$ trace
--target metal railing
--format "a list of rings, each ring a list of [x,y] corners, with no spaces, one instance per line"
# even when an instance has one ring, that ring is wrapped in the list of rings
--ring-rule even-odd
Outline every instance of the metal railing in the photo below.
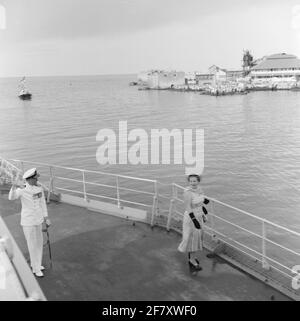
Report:
[[[268,220],[254,215],[250,213],[210,197],[206,196],[210,201],[208,215],[210,223],[205,225],[204,232],[215,238],[220,239],[223,243],[227,244],[251,258],[260,262],[263,269],[268,270],[272,269],[278,272],[292,281],[295,276],[293,267],[300,264],[300,233],[272,222]],[[176,202],[180,204],[182,209],[184,187],[177,184],[173,184],[173,196],[171,201],[173,208]],[[175,210],[176,215],[182,216],[183,210],[179,211]],[[171,217],[168,220],[170,223]]]
[[[169,186],[171,194],[167,196],[159,191],[159,182],[155,180],[134,177],[125,175],[60,166],[41,163],[16,160],[8,160],[14,170],[23,171],[27,165],[38,167],[41,177],[49,179],[43,184],[52,193],[58,192],[83,196],[83,200],[100,199],[115,203],[119,208],[126,204],[135,207],[146,209],[149,214],[147,221],[152,226],[161,225],[168,230],[173,229],[181,232],[183,212],[183,193],[186,188],[174,183]],[[259,261],[264,270],[274,270],[290,280],[295,277],[294,266],[300,264],[300,233],[267,220],[210,197],[206,196],[210,201],[208,207],[208,224],[205,224],[204,232],[215,240],[219,240],[255,261]]]
[[[22,176],[24,172],[24,165],[22,162],[21,166],[21,169],[16,166],[9,161],[6,160],[0,157],[0,184],[10,183],[13,181],[17,182],[20,186],[23,182]],[[49,190],[49,188],[43,184],[40,185],[42,185],[44,189]]]
[[[41,175],[41,181],[43,186],[49,191],[48,196],[48,202],[50,197],[50,193],[68,193],[82,196],[85,201],[92,199],[99,199],[114,202],[120,208],[125,204],[134,206],[145,209],[151,210],[151,217],[150,222],[153,226],[158,209],[158,199],[159,197],[157,180],[154,180],[98,171],[89,170],[48,164],[44,163],[25,161],[12,159],[7,161],[15,168],[22,172],[28,165],[37,167]],[[138,184],[141,188],[137,189]],[[101,183],[97,181],[101,180]]]

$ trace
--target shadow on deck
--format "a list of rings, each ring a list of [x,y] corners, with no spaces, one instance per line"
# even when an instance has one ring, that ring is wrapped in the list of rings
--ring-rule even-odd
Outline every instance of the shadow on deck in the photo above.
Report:
[[[53,224],[49,230],[52,246],[53,268],[45,270],[45,277],[38,280],[47,300],[223,300],[290,300],[269,286],[236,269],[221,259],[206,259],[207,251],[203,251],[199,257],[203,270],[196,275],[190,275],[185,256],[177,251],[177,247],[181,239],[180,235],[174,232],[169,233],[158,227],[152,230],[149,226],[142,223],[135,223],[111,216],[89,211],[80,207],[59,203],[52,203],[48,206],[49,216]],[[20,225],[20,215],[16,214],[20,208],[17,202],[9,202],[6,193],[0,197],[0,211],[7,225],[24,255],[28,257],[26,243]],[[49,266],[48,248],[44,248],[44,266]]]

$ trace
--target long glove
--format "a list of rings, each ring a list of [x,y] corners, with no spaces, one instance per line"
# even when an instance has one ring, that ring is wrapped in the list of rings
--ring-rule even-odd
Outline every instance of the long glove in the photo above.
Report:
[[[189,215],[196,229],[201,229],[201,226],[199,222],[195,217],[193,212],[192,212],[190,213],[189,214]]]
[[[205,208],[207,207],[202,206],[202,210],[205,215],[204,214],[203,219],[203,220],[205,224],[207,220],[206,216],[208,213],[207,209]],[[206,206],[210,201],[206,198],[204,198],[203,204],[204,203]]]
[[[206,206],[210,201],[206,198],[204,198],[203,204],[204,203]]]
[[[206,216],[208,213],[207,209],[203,206],[202,205],[202,210],[204,214],[203,216],[202,214],[203,220],[203,222],[206,223],[207,221],[207,217]]]

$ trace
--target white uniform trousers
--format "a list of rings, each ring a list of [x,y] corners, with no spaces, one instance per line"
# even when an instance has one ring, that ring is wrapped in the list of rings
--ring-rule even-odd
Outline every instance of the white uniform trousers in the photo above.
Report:
[[[42,224],[38,225],[30,226],[23,226],[24,235],[25,235],[30,256],[31,266],[34,273],[39,272],[42,264],[43,246],[43,239]]]

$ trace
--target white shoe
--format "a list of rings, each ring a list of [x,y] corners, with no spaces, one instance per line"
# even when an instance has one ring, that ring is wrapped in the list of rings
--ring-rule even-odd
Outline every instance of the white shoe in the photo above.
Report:
[[[46,270],[45,269],[45,267],[41,265],[40,267],[40,271]],[[32,268],[31,268],[32,270],[34,269]]]
[[[39,272],[34,272],[35,276],[39,277],[43,277],[44,275],[42,271],[37,271]]]

